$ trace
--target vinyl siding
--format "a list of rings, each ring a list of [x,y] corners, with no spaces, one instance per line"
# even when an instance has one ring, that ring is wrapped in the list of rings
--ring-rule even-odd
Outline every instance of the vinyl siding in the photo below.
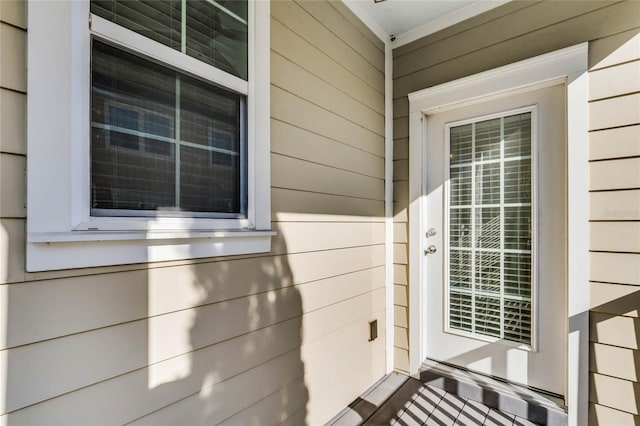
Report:
[[[640,227],[640,117],[640,2],[575,1],[571,2],[529,1],[510,3],[394,50],[394,209],[396,226],[407,229],[408,181],[406,162],[408,155],[408,93],[589,40],[590,186],[590,282],[591,322],[591,360],[590,423],[607,425],[620,424],[640,424],[637,402],[640,398],[637,374],[639,354],[638,339],[640,327],[637,308],[640,304]],[[406,370],[407,342],[396,336],[396,369]],[[396,297],[396,327],[404,328],[408,299]],[[406,266],[403,256],[396,256],[396,284],[406,286]],[[396,232],[396,249],[407,245],[405,234]]]
[[[324,423],[385,373],[385,337],[383,327],[376,341],[368,343],[368,320],[385,324],[384,123],[384,45],[340,3],[279,1],[272,4],[272,100],[272,226],[278,233],[268,254],[34,273],[24,271],[26,122],[26,10],[24,1],[1,1],[0,6],[0,307],[0,390],[0,424],[181,424]]]
[[[591,409],[591,419],[597,424],[610,424],[625,421],[619,424],[640,424],[640,378],[637,374],[640,364],[640,325],[637,308],[640,304],[640,199],[640,134],[636,133],[640,125],[640,31],[634,30],[611,37],[618,45],[607,39],[597,40],[591,43],[590,74],[590,163],[589,167],[591,199],[590,249],[593,256],[607,256],[612,259],[625,259],[624,264],[610,262],[605,265],[599,262],[592,266],[590,277],[591,335],[590,369],[592,373],[590,388],[590,399],[596,407],[603,406],[609,410]],[[601,58],[595,58],[593,52],[606,52],[606,48],[614,52]]]

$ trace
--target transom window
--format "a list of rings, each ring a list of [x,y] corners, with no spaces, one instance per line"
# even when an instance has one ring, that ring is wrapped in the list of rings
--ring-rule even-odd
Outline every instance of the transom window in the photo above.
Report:
[[[533,251],[532,180],[532,113],[531,110],[495,118],[448,127],[449,152],[447,204],[448,216],[448,269],[447,273],[448,325],[450,329],[523,343],[530,346],[532,333],[532,255]]]

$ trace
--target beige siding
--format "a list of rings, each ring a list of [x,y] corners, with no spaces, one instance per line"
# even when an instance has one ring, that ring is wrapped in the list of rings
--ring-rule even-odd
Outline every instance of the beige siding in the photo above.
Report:
[[[326,60],[331,58],[322,50],[315,46],[275,19],[273,19],[271,26],[271,46],[273,51],[290,60],[306,70],[321,78],[327,78],[327,76],[335,76],[330,79],[332,84],[347,94],[352,95],[364,101],[369,107],[382,114],[384,113],[384,95],[365,82],[340,63],[334,60]]]
[[[590,300],[592,308],[591,312],[603,312],[631,317],[640,317],[640,291],[636,286],[623,284],[618,284],[598,282],[593,281],[590,286]],[[615,264],[608,266],[615,269]],[[597,278],[592,275],[592,279]]]
[[[308,131],[345,144],[350,145],[361,150],[383,157],[384,153],[384,137],[351,121],[346,120],[332,111],[322,108],[303,98],[299,97],[276,86],[272,86],[271,93],[271,113],[273,119],[292,125],[300,127]]]
[[[604,406],[596,404],[591,404],[589,412],[589,424],[621,425],[625,425],[635,426],[640,425],[640,422],[637,417],[631,414]]]
[[[18,154],[26,154],[26,127],[25,123],[26,117],[26,95],[22,93],[0,88],[0,152]]]
[[[591,100],[595,100],[628,94],[640,91],[640,62],[634,61],[620,64],[619,65],[611,64],[611,68],[605,69],[593,70],[589,76],[589,96]]]
[[[593,131],[590,135],[590,160],[608,159],[639,156],[640,154],[640,125],[635,125],[613,129],[609,129],[602,131]]]
[[[379,191],[383,186],[383,180],[379,178],[373,178],[350,171],[277,154],[272,154],[271,160],[272,168],[272,186],[277,188],[336,195],[373,200],[384,201],[384,195]],[[329,179],[318,179],[323,176],[329,176]]]
[[[349,221],[361,218],[370,219],[372,213],[377,217],[384,216],[384,202],[380,201],[329,194],[323,194],[276,188],[272,188],[272,213],[274,219],[283,220],[288,216],[303,214],[307,219],[311,215],[316,215],[319,221],[324,221],[328,219],[333,219]]]
[[[640,119],[640,93],[636,93],[617,97],[599,100],[595,100],[590,103],[590,115],[589,126],[592,131],[607,129],[637,124]]]
[[[591,346],[591,363],[597,371],[605,375],[636,382],[640,381],[640,377],[638,373],[640,369],[640,357],[638,352],[630,349],[594,343]]]
[[[640,82],[640,4],[636,1],[585,1],[563,2],[542,1],[538,2],[513,2],[394,50],[394,203],[396,227],[407,222],[408,193],[406,160],[408,156],[408,93],[589,40],[590,85],[589,89],[590,171],[590,278],[591,316],[591,399],[590,421],[594,424],[640,424],[637,402],[640,398],[637,372],[639,324],[637,307],[640,303],[640,227]],[[406,267],[403,256],[396,256],[396,284],[406,284]],[[407,304],[403,303],[395,317],[397,328],[404,325]],[[406,245],[406,234],[396,233],[396,247]],[[402,369],[407,365],[397,360],[395,368]]]
[[[636,131],[640,125],[640,42],[639,30],[624,33],[622,40],[619,35],[613,37],[615,44],[606,38],[591,43],[590,104],[591,155],[590,170],[591,208],[590,248],[595,256],[607,256],[617,261],[604,265],[598,262],[591,266],[591,339],[593,343],[590,364],[592,373],[590,399],[596,406],[591,414],[594,423],[609,424],[624,415],[626,424],[639,423],[640,378],[637,374],[640,357],[640,340],[637,308],[640,304],[640,222],[640,151],[640,135]],[[610,54],[598,53],[599,57],[593,58],[593,52],[606,52]],[[611,410],[598,410],[598,406],[606,407]]]
[[[26,215],[24,183],[24,176],[26,168],[26,160],[23,155],[0,153],[0,217],[7,218],[24,218]]]
[[[0,48],[4,52],[11,52],[12,57],[4,56],[0,59],[0,87],[14,90],[20,92],[26,92],[26,52],[24,48],[26,44],[26,31],[0,21]]]
[[[368,342],[368,321],[375,319],[385,325],[384,132],[384,46],[341,3],[278,1],[272,5],[272,208],[274,237],[271,254],[36,273],[24,272],[26,121],[26,22],[24,1],[0,1],[0,307],[0,348],[1,388],[0,424],[202,424],[301,423],[320,424],[332,417],[385,373],[385,338],[383,326],[376,341]]]
[[[26,10],[23,4],[23,0],[5,0],[0,3],[0,21],[11,24],[18,27],[22,28],[26,28]]]
[[[307,71],[274,51],[271,58],[271,67],[273,71],[272,84],[302,98],[355,124],[365,129],[374,131],[379,135],[384,135],[384,123],[382,115],[356,99],[336,88],[328,82]]]
[[[315,46],[338,63],[349,69],[378,92],[384,94],[384,72],[373,64],[379,63],[380,59],[374,60],[369,60],[363,56],[364,52],[358,52],[351,44],[353,40],[342,38],[321,23],[322,16],[319,18],[305,9],[303,2],[301,2],[302,6],[289,1],[274,1],[272,5],[272,16],[305,40]],[[379,49],[375,49],[370,52],[383,58],[384,52]],[[321,7],[326,8],[327,5]]]

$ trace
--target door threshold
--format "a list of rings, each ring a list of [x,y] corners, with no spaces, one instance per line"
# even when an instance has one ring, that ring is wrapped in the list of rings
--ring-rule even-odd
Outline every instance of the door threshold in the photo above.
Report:
[[[567,409],[561,396],[505,381],[504,380],[463,369],[449,364],[428,359],[423,362],[420,371],[420,380],[424,383],[444,390],[464,398],[470,399],[501,411],[506,412],[542,425],[566,425],[568,421]]]

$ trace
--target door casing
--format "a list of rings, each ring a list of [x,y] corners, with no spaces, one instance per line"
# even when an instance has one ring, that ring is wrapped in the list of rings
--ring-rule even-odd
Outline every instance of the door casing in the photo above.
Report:
[[[410,329],[409,368],[412,375],[417,376],[426,353],[426,293],[421,282],[425,272],[424,251],[426,247],[424,234],[426,230],[425,215],[426,210],[424,187],[427,124],[426,115],[513,95],[521,92],[558,84],[566,84],[567,114],[567,306],[567,337],[565,402],[568,408],[569,424],[586,424],[588,420],[588,309],[588,150],[588,42],[577,45],[409,94],[409,283],[410,287],[409,320]]]

